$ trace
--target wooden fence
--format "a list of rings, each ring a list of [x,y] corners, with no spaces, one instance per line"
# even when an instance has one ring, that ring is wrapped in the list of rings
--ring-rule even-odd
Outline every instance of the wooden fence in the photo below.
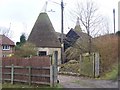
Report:
[[[55,69],[53,64],[51,64],[51,63],[53,59],[52,57],[48,56],[45,56],[41,57],[34,57],[26,59],[22,58],[3,58],[2,61],[2,67],[1,65],[2,71],[2,81],[3,83],[7,81],[11,82],[11,84],[13,84],[17,82],[26,83],[30,84],[28,85],[35,84],[43,84],[47,85],[54,86],[55,80],[54,76],[55,74],[54,69]]]

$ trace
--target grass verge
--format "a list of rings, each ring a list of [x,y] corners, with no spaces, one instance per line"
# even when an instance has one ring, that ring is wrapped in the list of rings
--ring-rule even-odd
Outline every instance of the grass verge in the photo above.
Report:
[[[23,89],[21,90],[25,89],[25,90],[27,89],[30,90],[28,89],[33,90],[62,90],[63,87],[59,84],[58,84],[54,87],[47,86],[39,85],[34,85],[28,86],[30,85],[20,83],[18,84],[13,84],[13,85],[10,83],[5,83],[1,85],[3,86],[2,87],[3,89],[1,90],[5,90],[11,88],[13,90],[13,89],[18,90],[19,90]]]
[[[111,70],[103,75],[101,78],[103,79],[112,80],[117,80],[118,76],[118,64],[114,64],[116,65],[113,65],[112,70]],[[119,66],[120,66],[120,65],[119,64]]]

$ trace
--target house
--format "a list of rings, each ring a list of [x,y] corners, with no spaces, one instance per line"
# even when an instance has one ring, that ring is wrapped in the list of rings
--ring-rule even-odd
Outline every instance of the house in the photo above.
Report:
[[[53,54],[55,51],[58,57],[58,64],[61,64],[61,46],[60,42],[58,38],[51,22],[48,15],[46,14],[48,13],[42,12],[38,17],[34,25],[30,34],[28,38],[28,42],[35,44],[38,49],[37,55],[41,56]]]
[[[1,49],[0,50],[2,54],[2,57],[6,57],[10,56],[14,53],[14,49],[15,45],[13,41],[6,36],[4,35],[0,35],[0,45]]]

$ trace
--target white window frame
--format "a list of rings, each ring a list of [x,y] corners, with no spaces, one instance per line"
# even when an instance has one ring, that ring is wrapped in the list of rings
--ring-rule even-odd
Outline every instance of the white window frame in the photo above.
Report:
[[[8,45],[3,45],[2,48],[2,50],[10,50],[10,46]]]

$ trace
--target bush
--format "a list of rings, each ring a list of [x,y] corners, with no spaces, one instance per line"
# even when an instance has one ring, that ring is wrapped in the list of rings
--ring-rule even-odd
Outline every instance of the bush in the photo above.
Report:
[[[101,77],[104,79],[113,80],[117,80],[118,78],[118,65],[114,64],[116,65],[113,65],[112,69],[106,73],[105,74],[105,75]]]
[[[37,54],[37,49],[35,45],[31,43],[26,42],[26,43],[22,45],[19,49],[15,51],[15,56],[20,57],[25,57],[36,56]]]
[[[100,60],[100,66],[101,72],[104,72],[111,69],[112,65],[116,63],[118,59],[118,36],[114,35],[104,35],[106,36],[102,36],[94,39],[94,44],[96,45],[97,49],[99,52],[101,57]]]

